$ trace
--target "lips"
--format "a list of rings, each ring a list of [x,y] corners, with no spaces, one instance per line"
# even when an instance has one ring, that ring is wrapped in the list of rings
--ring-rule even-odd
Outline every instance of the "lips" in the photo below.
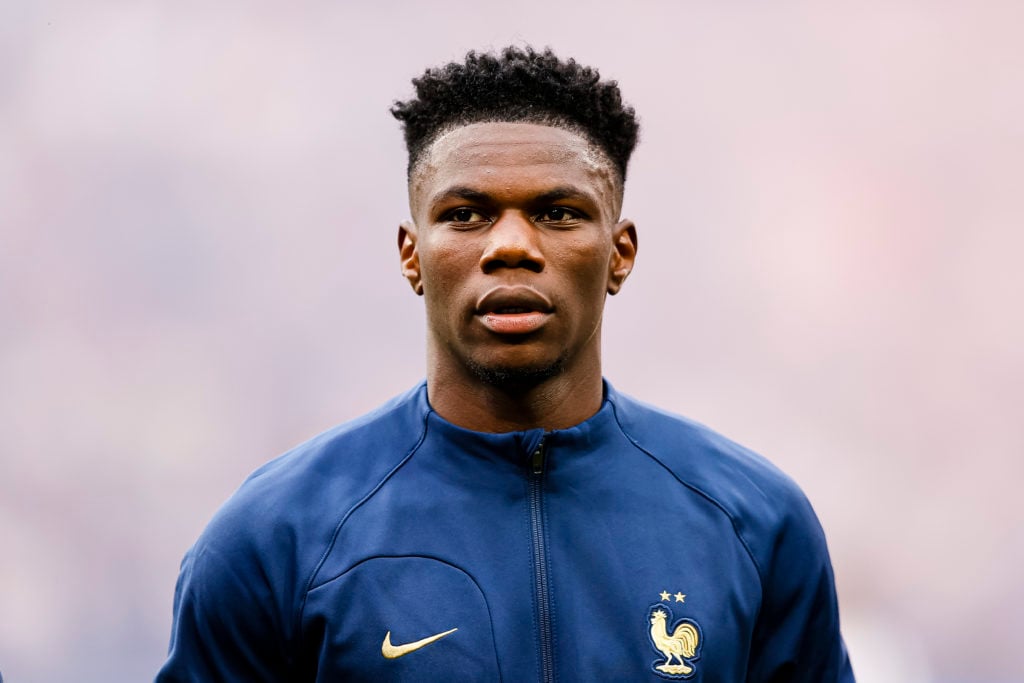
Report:
[[[485,293],[477,303],[475,313],[486,328],[497,334],[520,335],[527,334],[537,331],[544,325],[554,309],[549,299],[532,287],[524,286],[498,286]]]

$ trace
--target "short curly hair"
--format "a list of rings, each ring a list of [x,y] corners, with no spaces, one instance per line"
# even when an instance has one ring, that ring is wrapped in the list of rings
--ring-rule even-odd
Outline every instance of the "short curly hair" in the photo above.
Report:
[[[404,134],[409,157],[408,170],[410,177],[423,154],[438,137],[456,127],[481,122],[530,122],[564,127],[581,134],[605,153],[624,182],[629,159],[638,141],[639,125],[634,109],[623,102],[617,81],[601,81],[599,72],[572,59],[563,62],[548,48],[539,53],[530,47],[520,48],[512,46],[503,49],[500,54],[468,52],[464,61],[426,70],[421,77],[413,79],[415,98],[405,101],[396,101],[390,111],[404,126]]]

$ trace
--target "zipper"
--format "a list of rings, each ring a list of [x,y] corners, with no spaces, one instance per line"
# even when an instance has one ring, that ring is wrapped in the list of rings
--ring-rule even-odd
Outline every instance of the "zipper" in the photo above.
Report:
[[[547,554],[545,541],[543,511],[543,479],[546,453],[543,437],[531,453],[528,495],[530,512],[535,588],[537,598],[539,629],[539,640],[541,659],[541,680],[547,683],[554,682],[553,646]]]

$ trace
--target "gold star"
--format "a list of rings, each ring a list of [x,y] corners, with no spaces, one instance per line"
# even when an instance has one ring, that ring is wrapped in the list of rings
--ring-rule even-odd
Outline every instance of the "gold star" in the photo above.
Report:
[[[661,600],[665,601],[669,600],[671,596],[670,595],[667,591],[662,591],[660,594]]]
[[[677,592],[674,597],[675,597],[675,601],[680,603],[684,603],[686,595],[681,593],[682,592]]]

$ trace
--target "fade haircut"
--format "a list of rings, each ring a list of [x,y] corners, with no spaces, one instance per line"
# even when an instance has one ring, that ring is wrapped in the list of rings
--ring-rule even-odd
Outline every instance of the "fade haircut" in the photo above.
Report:
[[[514,122],[537,123],[562,127],[582,135],[605,154],[616,170],[621,181],[625,180],[628,162],[638,140],[639,126],[634,109],[623,101],[616,81],[601,81],[599,72],[572,59],[563,62],[548,48],[539,53],[530,47],[506,47],[500,54],[468,52],[464,61],[426,70],[421,77],[413,79],[415,98],[405,101],[396,101],[390,111],[403,124],[408,156],[408,173],[410,177],[423,154],[438,137],[458,127],[478,122]]]

